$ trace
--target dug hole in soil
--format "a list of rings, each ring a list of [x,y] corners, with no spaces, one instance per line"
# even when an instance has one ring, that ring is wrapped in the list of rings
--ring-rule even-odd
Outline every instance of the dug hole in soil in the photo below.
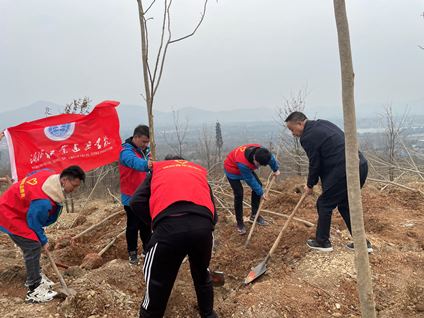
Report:
[[[257,226],[248,248],[244,247],[246,237],[236,234],[234,219],[226,209],[219,209],[220,219],[215,231],[215,248],[210,268],[225,272],[225,286],[215,288],[215,309],[220,317],[241,317],[264,318],[291,317],[360,317],[353,253],[344,247],[351,240],[339,213],[334,211],[331,234],[334,251],[330,253],[321,253],[307,249],[305,241],[314,235],[315,227],[310,228],[299,222],[292,220],[268,266],[268,271],[251,285],[243,286],[243,281],[250,270],[264,259],[286,219],[272,214],[262,213],[270,224],[266,226]],[[129,266],[124,235],[100,258],[97,253],[125,228],[126,219],[123,213],[71,244],[68,239],[110,215],[117,206],[106,202],[97,201],[77,213],[63,213],[56,225],[47,229],[47,234],[54,249],[51,253],[57,262],[68,266],[60,269],[68,286],[77,291],[77,296],[57,299],[45,304],[25,304],[25,270],[22,256],[7,235],[0,233],[0,317],[137,317],[145,286],[142,273],[142,263],[138,266]],[[368,237],[373,244],[374,250],[370,257],[375,298],[379,317],[424,317],[424,217],[423,212],[424,198],[418,194],[388,187],[384,193],[369,184],[363,190],[364,217]],[[195,293],[187,262],[182,265],[167,307],[166,317],[198,317]],[[295,189],[304,179],[291,178],[279,182],[272,188],[279,192],[272,193],[264,208],[275,212],[289,214],[301,196]],[[315,198],[308,197],[295,216],[316,223]],[[50,279],[59,282],[44,254],[41,261],[43,270]],[[231,197],[217,195],[233,212]],[[250,199],[249,191],[245,191],[245,198]],[[245,216],[251,212],[245,207]]]

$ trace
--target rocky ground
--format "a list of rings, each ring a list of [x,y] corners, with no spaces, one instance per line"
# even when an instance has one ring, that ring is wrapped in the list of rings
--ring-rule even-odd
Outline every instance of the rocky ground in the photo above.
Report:
[[[354,260],[354,254],[344,247],[349,241],[349,236],[338,212],[334,213],[332,232],[333,253],[321,253],[309,250],[305,244],[306,239],[314,235],[314,229],[296,221],[290,224],[268,266],[268,271],[251,285],[243,286],[243,281],[251,268],[263,260],[286,220],[273,214],[263,213],[271,225],[264,227],[257,226],[248,249],[244,247],[246,236],[242,237],[235,233],[234,218],[224,209],[220,209],[220,221],[216,228],[215,239],[215,250],[210,269],[226,272],[226,284],[215,289],[215,307],[220,317],[253,317],[257,318],[298,317],[360,317]],[[84,236],[71,246],[66,238],[79,233],[116,211],[117,207],[108,197],[104,200],[91,203],[77,213],[64,213],[57,225],[46,230],[51,243],[55,247],[52,253],[57,262],[67,265],[68,269],[60,268],[68,285],[78,292],[76,296],[56,299],[46,304],[27,304],[23,301],[26,290],[24,286],[25,272],[21,254],[5,234],[0,234],[0,317],[137,317],[139,305],[144,293],[144,283],[141,269],[142,265],[134,267],[128,264],[126,251],[125,236],[119,237],[114,245],[97,260],[100,267],[87,266],[86,254],[97,253],[125,228],[125,217],[123,213],[113,218],[97,229]],[[374,246],[374,252],[370,256],[375,297],[379,317],[424,317],[424,198],[418,194],[389,188],[381,192],[370,184],[363,190],[363,203],[367,233]],[[188,266],[186,262],[182,266],[169,302],[166,317],[197,317],[195,295]],[[280,213],[290,213],[301,195],[295,192],[302,179],[291,178],[277,183],[265,208]],[[297,213],[298,217],[314,223],[316,218],[314,198],[309,197]],[[43,270],[54,282],[58,280],[44,255],[42,259]],[[220,194],[225,206],[231,207],[231,198]]]

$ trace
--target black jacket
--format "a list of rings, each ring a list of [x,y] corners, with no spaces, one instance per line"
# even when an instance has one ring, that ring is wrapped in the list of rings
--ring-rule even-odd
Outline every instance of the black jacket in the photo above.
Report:
[[[210,193],[214,208],[214,216],[212,219],[212,215],[208,208],[186,201],[178,201],[169,206],[156,216],[153,225],[150,214],[149,201],[151,194],[151,187],[150,189],[152,173],[148,173],[143,183],[136,190],[130,202],[130,206],[132,210],[141,220],[141,221],[152,227],[152,231],[159,222],[168,216],[186,214],[196,214],[210,219],[212,227],[217,223],[218,215],[216,209],[212,191],[210,187]]]
[[[303,133],[300,138],[300,142],[306,153],[309,159],[309,171],[307,185],[311,188],[318,183],[320,177],[324,189],[328,188],[342,178],[345,178],[345,139],[344,132],[334,124],[325,120],[308,120],[305,124]],[[365,157],[359,152],[360,165],[366,163]]]

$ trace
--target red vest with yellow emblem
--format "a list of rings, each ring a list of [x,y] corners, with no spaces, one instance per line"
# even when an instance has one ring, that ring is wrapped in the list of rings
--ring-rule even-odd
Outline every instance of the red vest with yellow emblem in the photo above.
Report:
[[[52,205],[52,209],[50,213],[55,213],[57,210],[57,204],[46,195],[42,190],[42,186],[48,177],[56,173],[49,170],[42,170],[26,177],[20,181],[15,183],[8,189],[4,193],[0,198],[0,227],[7,232],[16,235],[32,240],[39,241],[39,240],[36,234],[27,224],[27,214],[31,201],[39,199],[48,199]]]
[[[146,177],[146,172],[142,172],[126,166],[119,162],[120,184],[121,193],[126,194],[124,195],[132,196],[139,185],[143,182]],[[142,154],[132,148],[132,150],[138,158],[145,159]]]
[[[151,184],[151,196],[149,201],[151,218],[152,220],[165,209],[175,202],[182,201],[187,201],[205,207],[210,210],[213,217],[214,213],[214,206],[211,198],[209,186],[207,180],[207,170],[201,166],[185,160],[167,160],[153,163],[153,170]]]
[[[243,164],[252,170],[256,170],[257,168],[254,164],[250,163],[245,156],[245,152],[247,148],[252,147],[261,147],[261,145],[257,144],[247,144],[238,147],[231,151],[226,158],[224,162],[224,167],[225,171],[231,174],[237,175],[241,174],[239,169],[237,165],[237,163],[239,163]]]

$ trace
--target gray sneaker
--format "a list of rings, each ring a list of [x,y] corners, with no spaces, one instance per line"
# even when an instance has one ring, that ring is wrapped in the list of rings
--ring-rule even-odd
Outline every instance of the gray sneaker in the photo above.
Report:
[[[137,253],[137,251],[130,251],[129,254],[129,261],[130,265],[138,265],[139,263],[139,259]]]
[[[268,224],[263,217],[259,215],[256,222],[259,225],[263,225],[261,226],[267,225],[268,225]],[[255,217],[255,215],[251,215],[249,219],[249,222],[253,224]]]
[[[240,224],[242,225],[237,225],[237,230],[240,235],[245,235],[246,233],[246,226],[245,228],[244,224]]]
[[[372,253],[373,251],[373,249],[371,244],[368,240],[366,241],[367,245],[367,249],[368,253]],[[347,244],[346,243],[346,247],[350,250],[354,251],[354,243],[352,242]]]

